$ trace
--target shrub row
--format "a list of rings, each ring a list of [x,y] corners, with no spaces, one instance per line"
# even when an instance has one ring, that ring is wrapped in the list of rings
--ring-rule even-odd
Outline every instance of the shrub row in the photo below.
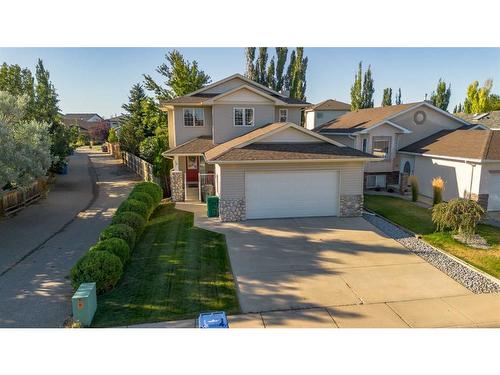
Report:
[[[97,293],[101,294],[112,290],[123,275],[123,270],[130,258],[136,242],[140,237],[150,216],[163,197],[163,192],[160,186],[151,182],[143,182],[136,185],[125,201],[120,205],[112,219],[111,225],[101,232],[98,243],[90,248],[88,252],[75,264],[71,271],[71,280],[73,288],[77,289],[82,282],[96,282]]]

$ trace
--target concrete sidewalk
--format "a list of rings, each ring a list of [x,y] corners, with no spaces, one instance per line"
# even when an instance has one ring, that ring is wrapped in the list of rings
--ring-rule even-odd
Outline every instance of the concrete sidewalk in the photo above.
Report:
[[[401,302],[352,305],[294,310],[276,311],[228,316],[229,328],[410,328],[500,328],[500,294],[482,294],[408,301]],[[127,328],[198,328],[196,319],[183,320],[135,325]]]
[[[49,193],[49,198],[27,208],[14,217],[0,222],[1,247],[0,306],[0,327],[60,327],[71,312],[70,299],[72,291],[68,276],[71,268],[76,262],[98,238],[100,231],[106,227],[119,204],[123,201],[138,178],[124,167],[120,161],[98,151],[93,151],[86,148],[77,151],[70,161],[69,175],[58,177],[54,190]],[[95,184],[92,175],[97,179]]]

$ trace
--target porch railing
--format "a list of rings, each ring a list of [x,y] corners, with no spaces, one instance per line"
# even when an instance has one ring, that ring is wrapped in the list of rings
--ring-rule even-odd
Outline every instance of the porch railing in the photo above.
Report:
[[[207,201],[206,200],[206,196],[213,195],[215,195],[216,189],[215,173],[199,173],[198,179],[199,183],[198,185],[199,191],[199,200],[203,202]]]

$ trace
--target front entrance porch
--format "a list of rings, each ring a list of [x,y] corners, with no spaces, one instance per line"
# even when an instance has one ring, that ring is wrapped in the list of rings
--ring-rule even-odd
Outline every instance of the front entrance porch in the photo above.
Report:
[[[174,201],[205,202],[206,196],[216,194],[214,165],[206,164],[203,155],[180,155],[174,157],[174,168],[171,173],[172,196]]]

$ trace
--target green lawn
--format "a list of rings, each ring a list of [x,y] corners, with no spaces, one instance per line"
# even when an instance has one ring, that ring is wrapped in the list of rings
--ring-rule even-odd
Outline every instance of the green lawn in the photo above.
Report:
[[[201,311],[221,310],[231,313],[240,312],[232,273],[230,267],[225,239],[223,235],[199,228],[193,226],[193,214],[175,209],[173,203],[166,203],[155,211],[133,253],[132,258],[125,270],[123,278],[112,292],[98,297],[98,309],[92,326],[99,327],[121,326],[141,323],[190,318],[197,317]]]
[[[394,197],[377,195],[365,195],[365,207],[414,232],[421,235],[424,240],[433,245],[451,254],[500,279],[500,228],[482,224],[478,225],[478,233],[486,239],[493,248],[486,250],[474,249],[460,243],[453,239],[450,233],[435,232],[435,227],[431,220],[431,211],[404,199]]]

